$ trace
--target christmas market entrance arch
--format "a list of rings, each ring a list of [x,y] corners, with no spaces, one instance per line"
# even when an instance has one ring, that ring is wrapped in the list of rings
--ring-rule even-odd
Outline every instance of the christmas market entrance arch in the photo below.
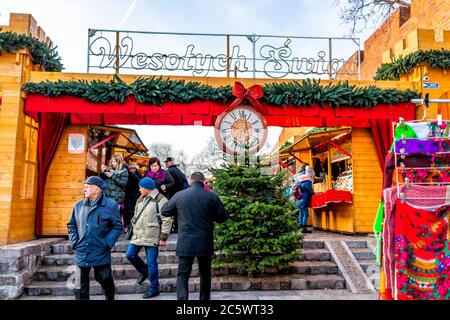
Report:
[[[120,91],[117,87],[138,77],[124,76],[125,82],[117,78],[100,84],[104,91],[108,84],[111,95],[105,99],[105,93],[92,90],[93,83],[72,81],[80,79],[100,79],[109,80],[111,76],[90,74],[86,75],[37,72],[30,72],[29,81],[23,88],[27,93],[24,112],[39,122],[38,157],[38,188],[35,231],[37,235],[42,235],[42,222],[45,182],[52,161],[66,124],[90,125],[190,125],[213,126],[217,117],[232,103],[224,85],[228,85],[231,94],[231,86],[235,79],[213,78],[182,78],[188,82],[181,82],[176,78],[161,80],[167,83],[173,81],[167,90],[171,90],[172,96],[154,86],[143,89],[146,93],[153,92],[153,98],[158,94],[166,98],[158,101],[160,105],[150,103],[137,94],[141,90],[131,83],[126,95],[120,96]],[[417,94],[413,92],[378,88],[373,85],[386,88],[410,88],[410,83],[364,81],[345,82],[325,81],[321,83],[306,81],[302,83],[282,79],[275,84],[273,79],[249,79],[243,83],[247,87],[256,83],[264,85],[265,96],[259,101],[258,110],[264,117],[268,126],[293,127],[326,127],[345,126],[370,129],[377,151],[380,167],[384,167],[384,158],[392,140],[392,123],[402,117],[406,120],[415,119],[415,105],[409,102]],[[211,99],[206,99],[198,92],[199,99],[184,99],[190,101],[184,102],[182,97],[199,91],[199,85],[192,85],[193,81],[223,85],[219,90],[209,86]],[[178,99],[172,95],[177,84],[180,94]],[[66,82],[49,82],[44,80],[65,80]],[[345,101],[353,101],[355,105],[346,104]],[[69,90],[81,86],[83,90]],[[222,95],[222,99],[217,99],[217,95]]]

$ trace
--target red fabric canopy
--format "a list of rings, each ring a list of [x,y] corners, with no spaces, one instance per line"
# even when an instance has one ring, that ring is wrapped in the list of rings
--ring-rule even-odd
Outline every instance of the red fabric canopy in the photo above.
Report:
[[[81,98],[68,96],[52,97],[46,97],[40,94],[27,94],[25,106],[25,113],[40,123],[38,157],[39,166],[38,175],[38,190],[36,220],[36,235],[42,235],[42,212],[45,183],[49,166],[54,155],[68,117],[72,124],[99,125],[113,124],[142,125],[192,125],[213,126],[218,115],[230,106],[210,101],[195,101],[187,104],[167,102],[161,106],[140,104],[131,96],[127,97],[124,104],[119,104],[115,102],[101,103],[89,102]],[[317,105],[310,107],[296,107],[292,106],[282,107],[272,106],[262,103],[257,109],[265,117],[268,126],[294,127],[309,126],[317,127],[348,126],[359,128],[371,128],[382,169],[383,161],[391,140],[390,123],[402,117],[406,120],[411,120],[415,118],[415,105],[411,103],[387,104],[378,105],[371,109],[344,107],[332,108],[328,106],[322,108]]]
[[[38,94],[28,94],[25,106],[25,112],[35,118],[37,113],[54,112],[70,113],[72,124],[93,124],[97,125],[106,124],[147,125],[198,125],[209,126],[213,125],[218,115],[226,109],[229,105],[208,101],[195,101],[188,104],[167,102],[161,106],[151,105],[145,105],[138,102],[132,96],[128,96],[124,104],[119,104],[115,102],[101,103],[89,102],[81,98],[68,96],[48,97]],[[298,107],[290,106],[284,107],[270,106],[263,103],[260,111],[265,118],[269,126],[293,127],[306,126],[328,127],[333,126],[350,126],[360,128],[371,128],[370,119],[381,119],[396,122],[400,116],[407,120],[413,120],[415,116],[415,105],[411,103],[389,104],[382,104],[370,109],[346,107],[340,107],[332,108],[328,106],[322,108],[317,105],[310,107]]]

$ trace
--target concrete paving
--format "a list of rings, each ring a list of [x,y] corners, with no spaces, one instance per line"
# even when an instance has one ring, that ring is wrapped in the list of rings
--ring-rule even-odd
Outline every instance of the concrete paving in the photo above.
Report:
[[[336,289],[330,290],[288,290],[266,291],[216,292],[211,292],[211,300],[221,301],[228,300],[378,300],[378,294],[354,294],[349,290],[344,289],[340,290]],[[73,296],[23,296],[18,300],[74,300]],[[116,300],[147,300],[142,298],[142,294],[123,294],[119,295],[116,295]],[[173,293],[163,293],[159,296],[151,299],[152,300],[176,300],[176,293],[172,292]],[[199,292],[194,292],[189,295],[190,300],[198,300]],[[90,297],[93,300],[102,300],[105,298],[101,295],[94,295]]]

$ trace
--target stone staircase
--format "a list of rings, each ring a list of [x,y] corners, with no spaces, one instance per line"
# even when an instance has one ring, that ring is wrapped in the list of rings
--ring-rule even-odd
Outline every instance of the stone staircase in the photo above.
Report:
[[[324,241],[310,240],[305,239],[302,250],[297,261],[291,263],[289,270],[285,275],[276,274],[276,270],[266,270],[267,276],[251,278],[239,274],[239,268],[225,266],[217,267],[213,266],[212,273],[212,291],[282,290],[340,289],[345,289],[345,280],[339,274],[337,265],[332,261],[330,252],[326,248]],[[72,279],[74,279],[73,252],[68,241],[63,241],[52,246],[51,253],[45,256],[41,266],[33,276],[31,283],[25,286],[25,295],[30,296],[50,295],[55,297],[73,295]],[[137,272],[124,256],[129,242],[125,240],[119,240],[113,249],[112,254],[113,263],[112,268],[115,281],[117,294],[128,294],[143,293],[148,285],[147,281],[140,286],[136,284]],[[160,248],[158,259],[160,279],[160,292],[176,292],[176,278],[178,258],[175,254],[176,236],[171,234],[166,246]],[[197,267],[195,262],[189,284],[190,292],[199,291],[199,276]],[[97,281],[91,280],[91,295],[99,295],[103,292]],[[93,273],[91,269],[91,279],[93,279]],[[140,254],[144,259],[143,250]]]
[[[377,291],[380,287],[380,268],[376,262],[376,257],[373,251],[375,244],[369,241],[363,240],[351,240],[346,242],[347,246],[349,247],[353,255],[369,279]]]

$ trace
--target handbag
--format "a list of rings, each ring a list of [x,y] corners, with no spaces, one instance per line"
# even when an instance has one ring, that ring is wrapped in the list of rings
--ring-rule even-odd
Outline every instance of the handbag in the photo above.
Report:
[[[127,233],[125,237],[125,240],[131,240],[131,239],[133,235],[133,223],[137,223],[136,222],[144,210],[147,205],[151,200],[150,200],[146,202],[139,213],[137,217],[133,218],[131,222],[128,227]]]
[[[131,240],[131,239],[133,235],[133,227],[131,223],[128,227],[126,237],[125,235],[125,240]]]

